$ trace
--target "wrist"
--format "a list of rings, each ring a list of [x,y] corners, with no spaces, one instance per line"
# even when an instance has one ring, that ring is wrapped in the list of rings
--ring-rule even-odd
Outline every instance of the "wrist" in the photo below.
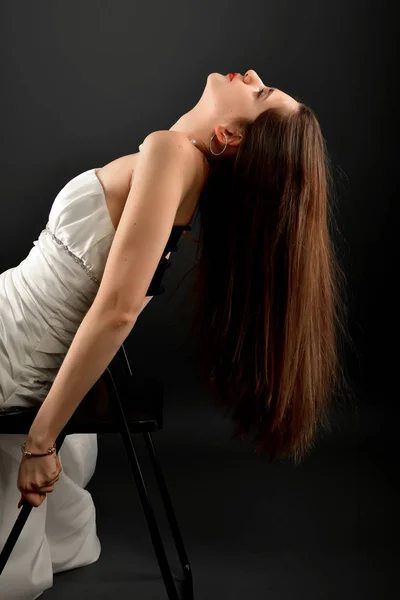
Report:
[[[32,432],[29,432],[25,442],[25,450],[34,453],[44,453],[51,447],[55,445],[55,440],[48,435],[38,435]]]

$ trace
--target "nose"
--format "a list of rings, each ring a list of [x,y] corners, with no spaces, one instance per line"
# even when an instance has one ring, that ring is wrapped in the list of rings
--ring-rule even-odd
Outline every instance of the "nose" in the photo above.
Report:
[[[261,81],[257,74],[254,70],[248,70],[245,74],[243,78],[243,81],[247,83],[251,83],[257,80],[259,85],[261,83]]]

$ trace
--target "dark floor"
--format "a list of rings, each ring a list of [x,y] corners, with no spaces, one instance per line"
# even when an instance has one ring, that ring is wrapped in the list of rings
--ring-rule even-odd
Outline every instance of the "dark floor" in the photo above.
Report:
[[[399,460],[394,417],[388,408],[374,408],[373,403],[361,403],[358,415],[341,416],[333,433],[325,436],[302,466],[295,468],[286,462],[270,464],[258,458],[246,446],[229,440],[229,427],[201,397],[201,390],[186,398],[177,396],[188,393],[184,384],[174,385],[170,381],[165,392],[165,422],[163,431],[153,435],[193,570],[195,600],[229,599],[276,600],[393,600],[400,598],[400,587],[395,574],[399,561],[398,523],[395,508],[399,506],[397,484]],[[42,594],[45,600],[132,598],[143,600],[167,598],[122,443],[116,435],[99,436],[99,456],[97,470],[89,486],[97,507],[98,533],[102,543],[102,555],[93,565],[55,575],[53,588]],[[179,563],[170,543],[170,537],[146,457],[145,446],[139,437],[138,448],[154,506],[159,518],[174,572],[179,575]]]

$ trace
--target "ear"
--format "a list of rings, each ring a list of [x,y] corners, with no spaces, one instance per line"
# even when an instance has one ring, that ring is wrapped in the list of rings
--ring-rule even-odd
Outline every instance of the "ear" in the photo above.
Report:
[[[243,136],[239,129],[236,129],[233,127],[217,126],[215,130],[216,136],[221,144],[224,146],[227,140],[229,147],[238,147],[242,140]]]

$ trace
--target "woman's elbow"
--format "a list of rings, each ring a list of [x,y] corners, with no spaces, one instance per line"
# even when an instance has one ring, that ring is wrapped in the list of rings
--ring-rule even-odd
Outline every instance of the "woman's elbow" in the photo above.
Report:
[[[94,316],[101,322],[106,322],[111,328],[115,328],[117,329],[131,326],[132,327],[135,323],[140,312],[135,309],[124,310],[103,302],[94,300],[91,310]]]

